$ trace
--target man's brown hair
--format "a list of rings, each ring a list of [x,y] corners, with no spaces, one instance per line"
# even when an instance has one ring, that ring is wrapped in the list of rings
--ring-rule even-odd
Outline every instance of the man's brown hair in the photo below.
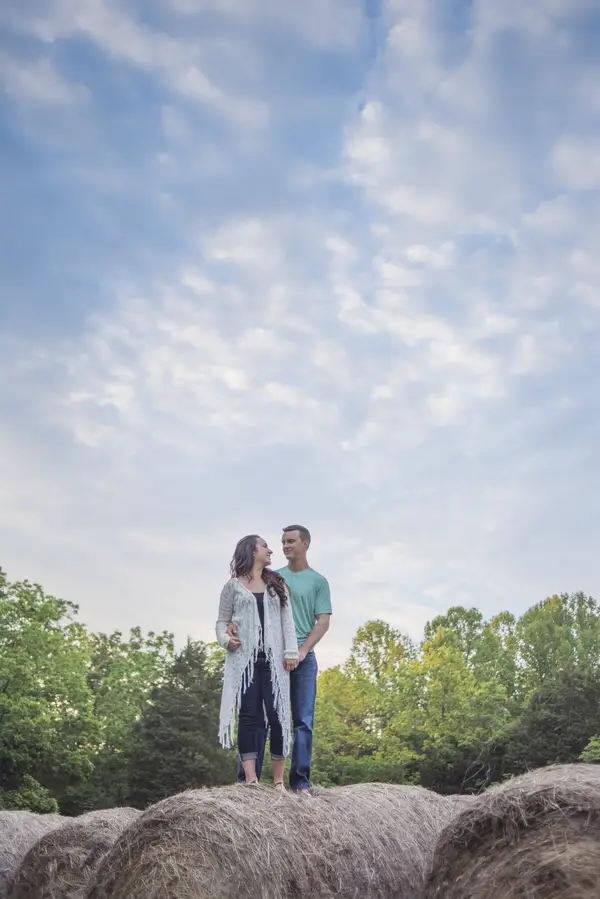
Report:
[[[311,535],[309,531],[306,527],[299,525],[295,524],[283,528],[283,533],[298,531],[300,539],[310,545],[311,541]]]

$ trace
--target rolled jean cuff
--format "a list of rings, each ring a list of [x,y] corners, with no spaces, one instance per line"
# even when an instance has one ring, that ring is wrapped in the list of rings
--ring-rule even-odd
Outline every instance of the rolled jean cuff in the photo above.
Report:
[[[272,762],[273,761],[281,761],[286,759],[287,757],[283,755],[279,755],[271,753],[270,757]]]
[[[251,752],[249,753],[244,753],[240,754],[240,757],[242,761],[256,761],[258,758],[258,753],[256,752]]]

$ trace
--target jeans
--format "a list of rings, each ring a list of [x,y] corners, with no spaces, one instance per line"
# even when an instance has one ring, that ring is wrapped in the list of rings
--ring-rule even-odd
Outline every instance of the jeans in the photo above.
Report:
[[[242,695],[238,726],[238,748],[241,760],[256,760],[264,755],[266,738],[265,723],[265,712],[270,730],[271,759],[284,759],[284,753],[282,729],[274,703],[272,678],[270,666],[264,657],[259,656],[256,662],[252,681]]]
[[[292,714],[294,730],[294,742],[290,774],[290,786],[292,790],[310,789],[313,737],[317,685],[318,665],[314,652],[310,652],[305,659],[290,675],[290,687]],[[256,733],[257,759],[256,770],[258,779],[261,775],[267,732],[263,724],[261,731]],[[238,781],[244,782],[244,772],[240,761],[238,768]]]

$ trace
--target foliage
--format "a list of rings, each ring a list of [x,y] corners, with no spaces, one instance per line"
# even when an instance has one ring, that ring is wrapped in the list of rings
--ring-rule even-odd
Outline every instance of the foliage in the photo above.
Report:
[[[552,596],[528,610],[519,620],[506,611],[486,620],[476,608],[453,607],[427,624],[420,646],[382,620],[368,621],[358,629],[346,662],[319,675],[314,768],[315,783],[326,785],[371,781],[417,783],[445,793],[475,790],[533,767],[578,759],[600,763],[600,610],[593,598],[578,593]],[[143,807],[182,789],[231,782],[235,776],[236,754],[222,751],[216,738],[224,653],[218,647],[190,641],[176,654],[172,635],[133,628],[129,633],[92,634],[78,621],[78,607],[48,594],[30,582],[11,583],[0,569],[0,807],[75,814],[91,809],[128,804]]]
[[[68,785],[82,781],[91,774],[92,767],[91,748],[99,735],[93,712],[93,698],[86,680],[90,659],[90,647],[87,631],[75,619],[78,609],[73,605],[45,594],[41,587],[26,582],[10,584],[2,572],[0,586],[0,792],[9,796],[13,803],[18,796],[30,796],[38,790],[33,784],[40,784],[59,800]]]
[[[589,763],[600,763],[600,736],[593,736],[579,757],[581,761]]]
[[[90,635],[91,659],[87,679],[93,698],[95,720],[99,731],[99,740],[93,756],[93,771],[85,783],[70,790],[63,799],[62,808],[68,814],[76,814],[89,809],[113,807],[128,804],[130,761],[129,757],[134,727],[148,706],[152,692],[163,682],[174,659],[173,636],[165,632],[159,635],[151,632],[145,637],[139,628],[133,628],[126,640],[120,631],[109,634]]]
[[[48,790],[32,777],[26,774],[22,778],[18,788],[3,793],[0,797],[2,801],[0,807],[6,810],[25,809],[40,814],[56,813],[60,810],[58,803]]]
[[[236,767],[233,755],[222,750],[217,739],[217,728],[222,672],[222,650],[211,650],[202,643],[188,641],[186,647],[176,656],[165,680],[154,689],[150,702],[134,730],[131,753],[130,803],[141,808],[186,789],[228,783],[234,780]]]

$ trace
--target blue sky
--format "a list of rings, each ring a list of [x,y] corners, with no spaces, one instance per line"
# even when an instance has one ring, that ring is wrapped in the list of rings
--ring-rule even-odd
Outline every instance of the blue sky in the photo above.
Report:
[[[0,246],[0,562],[12,579],[26,577],[81,605],[81,619],[102,630],[135,625],[211,639],[219,592],[236,539],[256,530],[278,548],[281,526],[300,521],[313,531],[312,563],[331,579],[336,621],[320,653],[324,665],[343,660],[357,625],[380,616],[418,638],[427,619],[457,603],[517,613],[555,591],[600,592],[600,427],[598,390],[600,321],[600,13],[594,0],[479,0],[475,2],[292,0],[29,0],[0,11],[0,111],[3,219]]]

